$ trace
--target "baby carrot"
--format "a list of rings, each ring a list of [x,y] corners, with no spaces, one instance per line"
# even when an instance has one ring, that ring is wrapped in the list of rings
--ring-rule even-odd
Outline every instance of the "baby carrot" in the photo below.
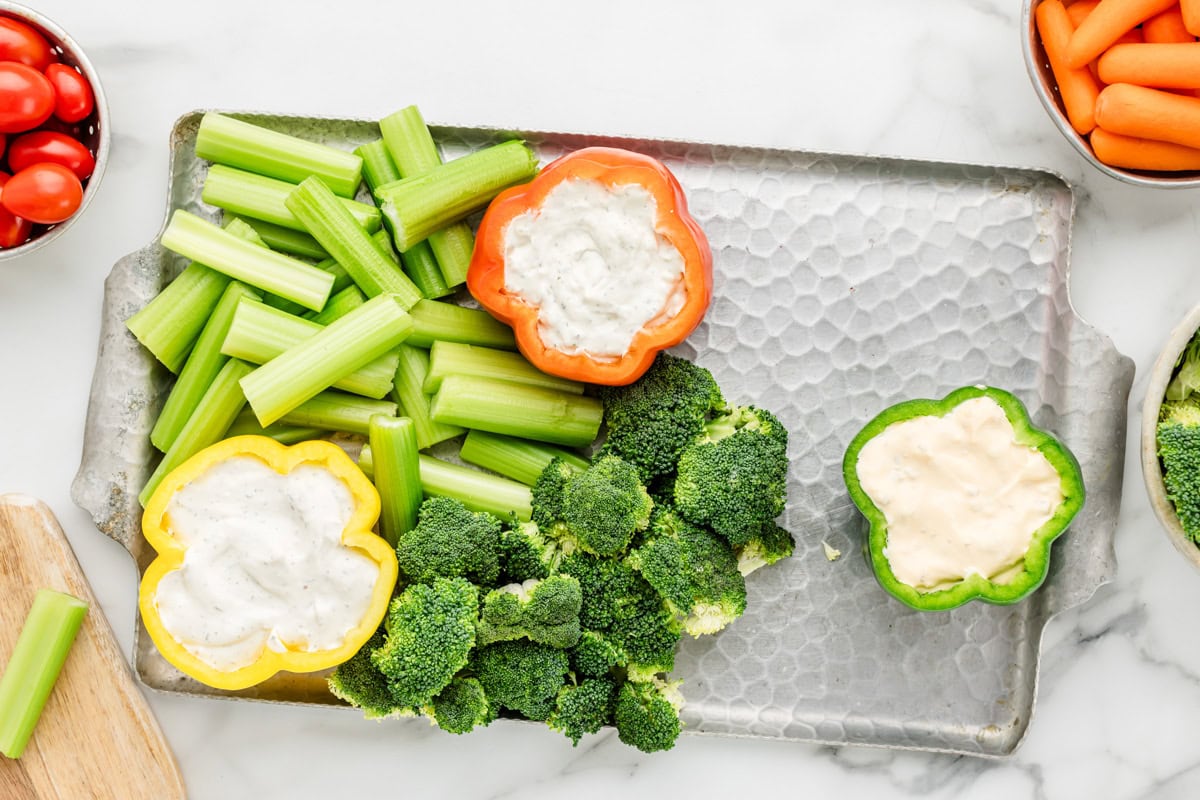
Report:
[[[1099,4],[1084,20],[1071,37],[1065,56],[1067,66],[1075,68],[1084,66],[1118,40],[1121,36],[1147,19],[1158,14],[1175,5],[1178,0],[1102,0]]]
[[[1200,36],[1200,1],[1196,0],[1179,0],[1181,15],[1184,24],[1189,33],[1195,36]]]
[[[1069,120],[1073,128],[1080,134],[1086,134],[1095,126],[1094,109],[1099,90],[1096,80],[1086,66],[1080,69],[1068,68],[1064,62],[1064,51],[1072,33],[1072,26],[1066,11],[1060,0],[1047,0],[1036,8],[1037,27]]]
[[[1114,84],[1107,87],[1099,94],[1095,107],[1095,123],[1109,132],[1140,138],[1171,142],[1200,149],[1200,98],[1179,95],[1164,91],[1128,84]]]
[[[1132,44],[1114,45],[1100,57],[1098,64],[1099,77],[1105,84],[1127,83],[1160,88],[1200,88],[1200,42],[1192,41],[1187,43]]]
[[[1184,43],[1196,41],[1195,36],[1189,32],[1185,26],[1180,7],[1173,7],[1145,21],[1142,26],[1144,36],[1146,43]]]
[[[1100,0],[1079,0],[1076,2],[1072,3],[1066,7],[1067,12],[1073,26],[1077,28],[1082,22],[1095,8],[1099,4]]]
[[[1106,164],[1123,168],[1156,171],[1181,171],[1200,170],[1200,149],[1166,142],[1120,135],[1096,127],[1090,134],[1090,142],[1097,159]]]

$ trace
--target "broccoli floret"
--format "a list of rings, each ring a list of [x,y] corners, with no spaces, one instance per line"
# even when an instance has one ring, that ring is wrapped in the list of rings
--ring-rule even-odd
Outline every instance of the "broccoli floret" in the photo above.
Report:
[[[425,707],[450,682],[454,675],[466,665],[475,642],[475,622],[478,609],[478,589],[463,578],[438,579],[431,584],[413,584],[392,601],[386,619],[386,638],[381,646],[372,651],[371,662],[386,678],[394,700],[400,707]]]
[[[558,691],[565,683],[569,667],[567,654],[560,649],[526,640],[497,642],[476,650],[472,662],[471,670],[478,679],[490,703],[521,713],[531,720],[546,720],[553,711]]]
[[[1194,542],[1200,545],[1200,406],[1190,401],[1164,404],[1157,427],[1157,452],[1163,466],[1164,480],[1167,495],[1173,504],[1184,532]]]
[[[371,652],[383,646],[385,639],[385,630],[381,627],[351,658],[337,667],[329,676],[327,680],[331,692],[337,697],[363,710],[365,719],[376,719],[395,716],[410,716],[415,714],[414,710],[397,703],[389,688],[388,680],[371,662]]]
[[[564,493],[567,483],[580,472],[556,456],[541,473],[531,489],[532,520],[544,531],[548,531],[562,519]]]
[[[787,457],[787,430],[770,412],[752,407],[739,407],[705,425],[703,433],[681,453],[678,465],[674,494],[677,510],[689,521],[710,527],[735,546],[744,545],[767,522],[778,516],[783,510],[786,497]]]
[[[494,585],[499,578],[500,521],[490,514],[470,511],[457,500],[434,496],[424,501],[419,508],[417,527],[399,536],[397,554],[400,571],[412,582],[427,583],[437,578],[462,577],[481,585]]]
[[[587,677],[600,677],[609,674],[614,668],[624,666],[626,662],[626,656],[622,648],[613,642],[608,635],[595,631],[584,631],[578,643],[570,651],[571,668],[576,676]]]
[[[721,391],[709,371],[687,360],[661,352],[646,373],[631,385],[616,387],[602,387],[599,393],[604,405],[607,438],[603,449],[635,465],[645,481],[674,471],[681,452],[699,435],[710,414],[722,411],[726,407]]]
[[[643,682],[630,681],[623,684],[619,690],[614,712],[614,721],[621,741],[647,753],[672,749],[682,727],[678,713],[685,701],[678,689],[679,682],[653,681]]]
[[[508,583],[520,583],[528,580],[546,578],[555,570],[563,551],[557,542],[549,539],[542,534],[536,523],[531,522],[515,523],[501,532],[499,550],[501,581]]]
[[[597,460],[585,471],[571,478],[566,484],[563,495],[562,520],[580,548],[595,555],[612,556],[622,553],[629,545],[635,533],[647,528],[653,504],[634,466],[614,456],[606,456]]]
[[[694,637],[717,632],[744,613],[746,606],[746,589],[744,577],[738,570],[738,561],[728,543],[721,537],[702,527],[688,523],[673,510],[656,509],[646,543],[631,552],[627,560],[666,600],[669,608],[682,620],[683,629]]]
[[[577,579],[568,575],[555,575],[544,579],[527,581],[521,584],[511,584],[492,591],[485,596],[477,629],[477,643],[482,646],[493,642],[527,638],[533,641],[559,648],[573,647],[580,638],[579,616],[582,600],[580,585]]]
[[[487,726],[495,717],[482,686],[477,679],[469,677],[455,677],[433,700],[431,705],[424,710],[441,729],[453,734],[465,734],[478,726]]]
[[[792,534],[772,521],[764,524],[745,544],[735,549],[739,570],[744,577],[762,567],[771,565],[782,559],[790,557],[794,550],[795,542]]]
[[[595,733],[611,721],[617,686],[616,680],[608,676],[586,679],[577,685],[567,685],[559,690],[554,711],[547,720],[548,727],[563,733],[576,745],[585,734]]]

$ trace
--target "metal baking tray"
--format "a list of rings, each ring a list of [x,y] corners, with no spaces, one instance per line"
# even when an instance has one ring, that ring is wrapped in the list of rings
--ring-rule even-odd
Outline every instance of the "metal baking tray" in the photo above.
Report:
[[[798,539],[794,558],[750,576],[748,613],[720,634],[682,643],[673,676],[684,680],[686,731],[839,744],[852,743],[996,756],[1013,753],[1024,735],[1034,707],[1041,636],[1049,617],[1086,601],[1114,572],[1113,538],[1119,506],[1132,363],[1073,311],[1068,290],[1068,256],[1075,197],[1063,179],[1038,171],[695,143],[482,128],[434,127],[433,132],[448,159],[514,135],[528,141],[544,162],[580,146],[608,143],[662,158],[679,178],[715,252],[715,298],[705,321],[679,351],[711,369],[732,402],[753,402],[775,410],[791,431],[787,526]],[[848,499],[839,470],[845,446],[863,424],[885,406],[912,397],[939,397],[957,387],[980,382],[1010,389],[1026,403],[1036,424],[1062,436],[1082,464],[1089,498],[1069,532],[1056,543],[1046,584],[1026,601],[1006,608],[976,602],[942,614],[913,612],[880,590],[862,553],[865,526]],[[137,495],[155,460],[147,437],[170,378],[122,324],[184,266],[156,241],[117,262],[106,283],[100,344],[74,498],[144,569],[153,555],[140,533]],[[185,677],[161,660],[139,622],[135,663],[141,680],[160,691],[333,705],[321,676],[282,675],[242,693],[217,692]],[[181,208],[216,218],[198,199],[207,166],[194,156],[199,111],[183,117],[172,132],[168,211]],[[380,135],[371,122],[250,114],[254,123],[348,148]],[[844,553],[828,561],[824,543]]]

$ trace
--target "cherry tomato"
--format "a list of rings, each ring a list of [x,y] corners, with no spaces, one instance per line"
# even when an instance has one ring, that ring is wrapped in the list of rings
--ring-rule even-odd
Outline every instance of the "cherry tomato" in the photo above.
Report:
[[[19,171],[38,163],[55,163],[67,167],[82,181],[91,175],[95,167],[95,159],[86,147],[78,141],[62,133],[44,130],[24,134],[14,139],[9,147],[8,164],[13,171]]]
[[[0,133],[18,133],[35,128],[47,119],[55,108],[55,93],[48,79],[41,73],[26,65],[15,62],[0,62]]]
[[[65,122],[71,123],[80,121],[89,115],[94,107],[94,97],[90,86],[85,77],[75,69],[64,64],[52,64],[45,71],[45,75],[52,86],[55,94],[54,109],[54,116]]]
[[[31,233],[32,222],[16,216],[0,205],[0,249],[15,247],[27,241]],[[11,177],[8,173],[0,172],[0,199],[2,199],[3,189]]]
[[[56,59],[49,44],[39,32],[26,24],[13,18],[0,16],[0,61],[10,61],[22,63],[40,72],[44,71]]]
[[[64,221],[78,209],[82,200],[82,186],[75,174],[64,166],[53,163],[38,163],[15,173],[8,181],[0,194],[0,204],[11,213],[36,223],[52,224]]]

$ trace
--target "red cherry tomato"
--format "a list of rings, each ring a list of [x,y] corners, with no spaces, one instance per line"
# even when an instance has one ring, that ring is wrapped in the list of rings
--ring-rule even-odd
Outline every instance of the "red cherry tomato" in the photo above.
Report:
[[[0,62],[0,133],[18,133],[37,127],[49,117],[55,106],[55,93],[48,79],[41,73],[23,64],[15,62]]]
[[[16,216],[0,205],[0,249],[15,247],[27,241],[31,233],[32,222]],[[11,177],[8,173],[0,172],[0,199],[2,199],[3,189]]]
[[[86,147],[76,140],[62,133],[44,130],[23,134],[13,140],[9,148],[8,163],[10,168],[16,172],[38,163],[55,163],[67,167],[82,181],[91,175],[95,167],[95,159]]]
[[[90,86],[85,77],[75,69],[64,64],[52,64],[45,70],[45,75],[54,89],[55,97],[54,116],[65,122],[71,123],[80,121],[89,115],[94,107],[94,97]]]
[[[75,174],[64,166],[53,163],[38,163],[15,173],[8,181],[0,194],[0,204],[11,213],[36,223],[52,224],[64,221],[78,209],[82,200],[82,186]]]
[[[11,61],[21,63],[41,72],[56,60],[49,44],[41,34],[26,24],[13,18],[0,16],[0,61]]]

